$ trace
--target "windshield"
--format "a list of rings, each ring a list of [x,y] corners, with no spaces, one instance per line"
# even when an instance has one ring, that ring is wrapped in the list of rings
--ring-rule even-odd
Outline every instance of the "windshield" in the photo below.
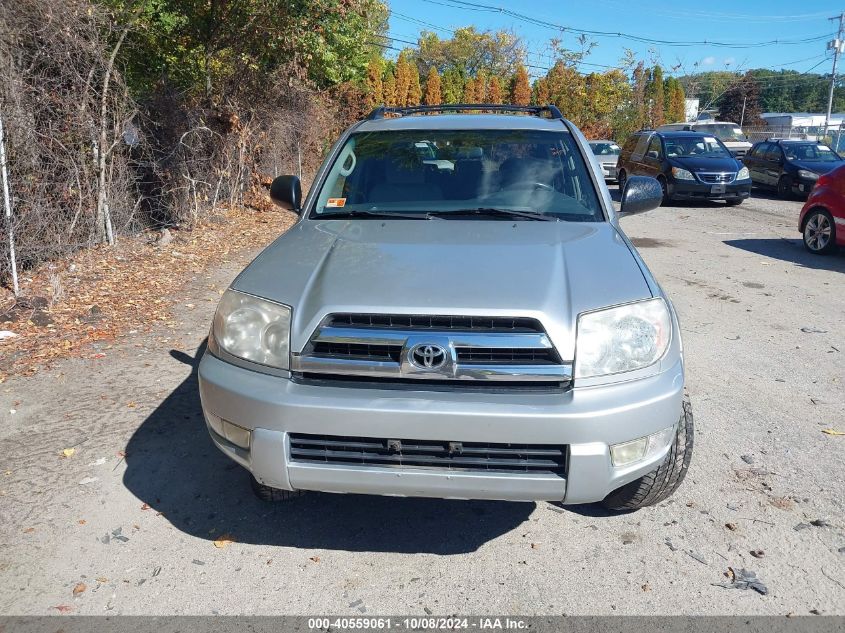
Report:
[[[819,162],[837,162],[842,160],[840,156],[834,152],[827,146],[812,144],[784,144],[783,147],[786,158],[790,160],[799,160]]]
[[[695,128],[699,131],[711,134],[723,141],[746,141],[747,139],[741,128],[732,124],[711,124],[713,125],[699,126]]]
[[[670,158],[690,157],[719,158],[731,158],[731,154],[715,137],[699,136],[683,137],[665,138],[666,155]]]
[[[596,189],[574,139],[565,131],[499,130],[404,130],[354,133],[341,149],[317,197],[314,214],[320,216],[356,214],[376,218],[378,213],[399,217],[471,211],[466,217],[476,219],[508,219],[497,211],[533,212],[568,221],[604,221]]]
[[[590,145],[594,154],[598,156],[613,155],[617,156],[621,154],[621,148],[614,143],[604,142],[600,142],[592,143],[591,141]]]

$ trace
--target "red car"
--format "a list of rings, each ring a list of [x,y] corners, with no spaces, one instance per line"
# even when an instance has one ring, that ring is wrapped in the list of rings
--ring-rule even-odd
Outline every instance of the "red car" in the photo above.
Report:
[[[803,207],[799,219],[799,229],[802,233],[805,247],[814,254],[828,254],[834,252],[838,246],[845,246],[845,164],[825,174],[821,175]]]

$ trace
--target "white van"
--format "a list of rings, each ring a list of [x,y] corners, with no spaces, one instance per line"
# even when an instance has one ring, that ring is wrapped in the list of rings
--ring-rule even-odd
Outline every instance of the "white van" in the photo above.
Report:
[[[741,128],[736,123],[706,120],[687,123],[678,123],[666,124],[658,127],[656,131],[695,131],[711,135],[721,140],[734,156],[740,157],[746,154],[752,145],[747,139]]]

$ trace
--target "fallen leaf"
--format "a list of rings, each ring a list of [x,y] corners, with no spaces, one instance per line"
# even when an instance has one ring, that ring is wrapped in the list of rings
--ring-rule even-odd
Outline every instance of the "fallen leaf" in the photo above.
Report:
[[[22,531],[25,533],[31,533],[35,531],[35,528],[33,527],[29,527]]]
[[[67,605],[57,605],[53,607],[53,608],[57,610],[61,613],[66,613],[72,611],[72,607]]]
[[[738,527],[735,523],[730,522],[725,524],[726,528],[732,531],[737,531]]]
[[[137,406],[135,402],[133,401],[129,401],[126,406],[130,408],[134,408]]]
[[[63,458],[70,458],[74,455],[75,451],[75,448],[67,448],[62,451]]]
[[[76,596],[86,591],[87,587],[85,583],[81,582],[74,586],[73,591],[73,595]]]
[[[81,525],[85,525],[87,521],[84,519],[80,519],[79,521],[78,519],[78,524]]]
[[[646,583],[642,585],[642,591],[647,592],[647,591],[651,591],[651,588],[649,584],[647,583]]]
[[[146,510],[150,509],[150,508],[149,504],[145,503],[141,505],[141,510]]]
[[[309,557],[309,561],[310,560],[315,563],[319,563],[320,561],[320,557],[318,556],[312,556],[314,557]]]
[[[834,436],[845,436],[845,432],[837,430],[832,428],[827,428],[829,429],[823,429],[822,432],[823,433]]]
[[[233,543],[237,542],[232,535],[225,533],[216,539],[213,543],[216,548],[222,549]]]
[[[108,578],[100,576],[102,577],[96,577],[97,582],[101,583],[105,583],[108,582]]]

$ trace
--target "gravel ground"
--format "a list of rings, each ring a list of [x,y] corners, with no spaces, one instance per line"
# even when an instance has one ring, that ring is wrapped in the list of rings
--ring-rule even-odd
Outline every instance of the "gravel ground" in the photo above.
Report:
[[[800,204],[756,195],[739,208],[678,206],[624,219],[623,225],[680,311],[697,435],[692,467],[682,488],[669,501],[633,514],[610,516],[595,507],[404,499],[311,494],[290,504],[265,505],[252,498],[246,474],[214,449],[201,421],[195,374],[197,348],[206,334],[216,299],[240,266],[236,263],[190,285],[176,298],[179,330],[132,335],[104,349],[100,360],[70,360],[30,378],[11,380],[0,386],[0,614],[193,614],[228,613],[447,614],[451,613],[570,614],[845,614],[844,437],[822,433],[823,428],[845,429],[845,335],[845,254],[819,259],[804,253],[795,226]],[[768,595],[718,587],[729,567],[754,571],[768,588]],[[231,535],[234,543],[214,546],[221,535]]]

